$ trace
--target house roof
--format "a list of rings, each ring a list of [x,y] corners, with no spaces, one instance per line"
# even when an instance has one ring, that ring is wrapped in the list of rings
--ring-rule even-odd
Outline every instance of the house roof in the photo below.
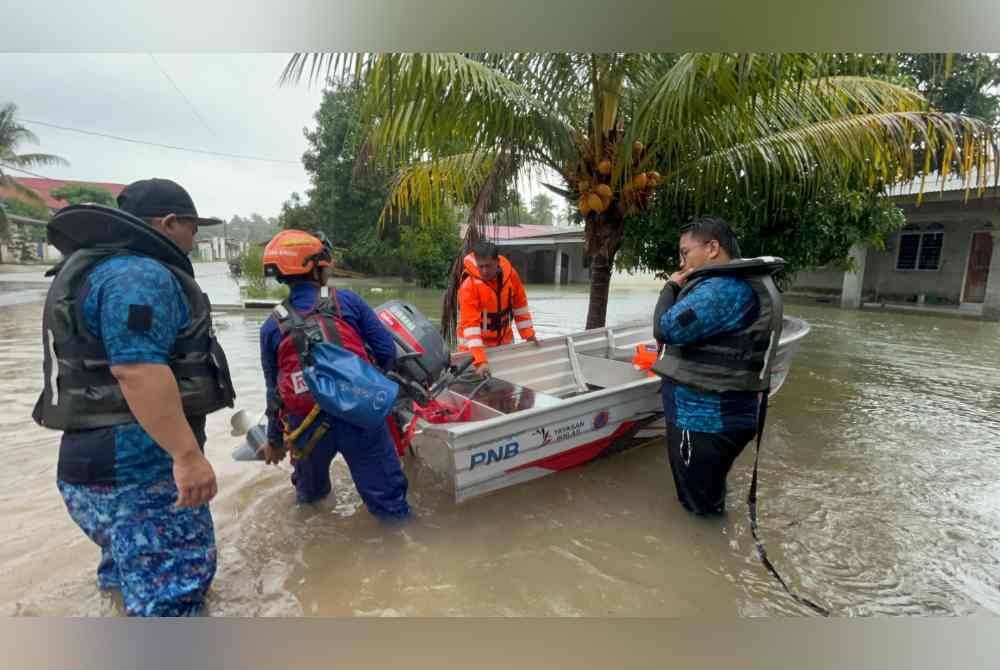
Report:
[[[925,175],[923,186],[923,196],[925,200],[941,194],[955,194],[961,191],[963,195],[968,185],[970,198],[979,197],[978,173],[974,170],[968,180],[966,180],[952,172],[942,184],[939,173],[935,172]],[[908,182],[902,182],[892,185],[885,191],[890,198],[908,198],[917,196],[920,192],[921,179],[918,177]],[[997,196],[998,188],[996,181],[992,174],[987,174],[983,188],[983,195]]]
[[[570,227],[535,225],[521,225],[519,226],[488,226],[486,230],[486,237],[493,241],[500,241],[540,237],[544,238],[582,235],[585,230],[581,227]],[[468,228],[468,224],[462,224],[460,234],[464,238]]]
[[[51,210],[57,210],[68,205],[66,201],[53,197],[50,192],[68,185],[83,185],[101,188],[111,193],[115,198],[127,185],[107,182],[92,182],[88,181],[14,177],[13,179],[22,185],[33,190],[38,193],[45,205]],[[0,197],[23,199],[21,195],[9,187],[0,186]]]

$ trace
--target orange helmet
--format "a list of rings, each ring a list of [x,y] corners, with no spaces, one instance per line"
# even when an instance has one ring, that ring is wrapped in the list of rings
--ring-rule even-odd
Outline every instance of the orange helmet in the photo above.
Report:
[[[265,248],[263,258],[263,265],[265,276],[278,277],[302,275],[310,273],[314,268],[332,266],[331,245],[323,233],[312,234],[301,230],[288,229],[280,232],[272,238]]]

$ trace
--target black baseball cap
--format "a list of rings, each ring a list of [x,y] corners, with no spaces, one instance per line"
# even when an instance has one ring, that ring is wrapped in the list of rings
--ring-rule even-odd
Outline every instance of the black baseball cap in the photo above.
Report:
[[[219,218],[200,218],[190,196],[185,189],[175,182],[167,179],[153,178],[130,183],[118,196],[117,202],[120,209],[142,219],[158,218],[173,214],[179,218],[196,220],[198,227],[216,225],[223,223]]]

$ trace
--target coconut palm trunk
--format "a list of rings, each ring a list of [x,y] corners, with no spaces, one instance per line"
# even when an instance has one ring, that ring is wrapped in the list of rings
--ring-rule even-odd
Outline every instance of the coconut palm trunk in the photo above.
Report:
[[[609,258],[607,254],[598,254],[591,257],[590,264],[591,269],[589,298],[586,325],[587,329],[603,327],[606,323],[607,306],[609,298],[610,283],[613,266],[613,258]]]
[[[606,323],[606,316],[615,258],[621,246],[624,221],[620,214],[617,203],[613,203],[603,214],[588,222],[585,231],[585,238],[588,242],[584,249],[590,260],[590,290],[586,325],[587,329],[603,327]]]

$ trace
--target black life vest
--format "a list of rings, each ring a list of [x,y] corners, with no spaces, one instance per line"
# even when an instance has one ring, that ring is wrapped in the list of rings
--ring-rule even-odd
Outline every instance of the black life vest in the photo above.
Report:
[[[193,269],[187,255],[168,238],[126,212],[97,205],[73,205],[58,212],[48,224],[48,239],[66,258],[46,274],[55,276],[47,296],[43,314],[44,388],[34,408],[33,417],[37,424],[54,429],[68,431],[107,427],[135,421],[117,381],[111,372],[103,342],[92,335],[86,327],[80,290],[86,277],[95,265],[114,256],[142,256],[155,260],[171,271],[183,289],[189,312],[189,324],[176,338],[169,362],[179,388],[184,414],[194,417],[202,416],[227,406],[232,408],[235,395],[225,354],[216,340],[212,325],[210,302],[193,278]]]
[[[654,371],[678,384],[709,392],[744,391],[764,391],[770,387],[771,368],[782,330],[783,302],[771,276],[784,266],[784,260],[776,257],[760,257],[747,259],[737,259],[724,264],[705,266],[692,273],[676,297],[671,286],[666,287],[660,297],[653,318],[654,335],[663,347],[660,357],[652,367]],[[747,282],[753,290],[758,302],[758,310],[754,321],[743,329],[682,346],[667,345],[660,333],[660,319],[676,300],[680,300],[708,278],[718,276],[733,276]]]

